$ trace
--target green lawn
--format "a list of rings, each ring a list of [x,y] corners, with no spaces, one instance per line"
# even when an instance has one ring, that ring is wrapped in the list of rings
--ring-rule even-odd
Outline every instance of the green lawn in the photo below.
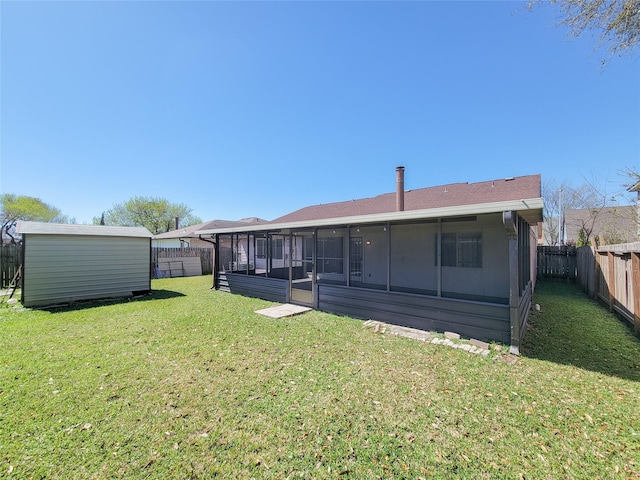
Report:
[[[95,303],[49,311],[0,309],[0,477],[23,478],[510,478],[543,479],[572,478],[640,478],[640,343],[624,324],[569,285],[540,283],[535,299],[542,311],[534,313],[521,358],[513,364],[445,347],[375,332],[353,319],[315,312],[276,321],[252,313],[270,303],[209,290],[210,277],[154,280],[152,296],[132,301]]]

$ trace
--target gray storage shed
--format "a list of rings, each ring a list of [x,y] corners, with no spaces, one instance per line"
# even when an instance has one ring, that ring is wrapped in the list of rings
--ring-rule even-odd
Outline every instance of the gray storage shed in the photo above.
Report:
[[[17,232],[22,235],[23,246],[22,255],[23,268],[21,302],[26,307],[51,305],[81,300],[126,296],[151,291],[151,233],[145,228],[58,224],[22,221],[17,224]]]

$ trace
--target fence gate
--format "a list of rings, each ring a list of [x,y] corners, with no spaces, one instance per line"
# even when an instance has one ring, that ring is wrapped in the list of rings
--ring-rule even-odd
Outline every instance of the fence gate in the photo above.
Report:
[[[575,281],[577,277],[577,260],[576,247],[572,246],[538,246],[537,278],[554,278],[571,280]]]

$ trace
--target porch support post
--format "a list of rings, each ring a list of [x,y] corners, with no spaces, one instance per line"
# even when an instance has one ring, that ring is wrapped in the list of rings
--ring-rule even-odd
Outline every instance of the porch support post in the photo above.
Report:
[[[503,214],[503,222],[508,235],[508,255],[509,277],[509,306],[511,338],[510,353],[519,355],[519,349],[521,337],[521,326],[519,312],[520,291],[519,286],[518,255],[518,244],[517,213],[513,211],[505,211]]]
[[[249,254],[250,252],[250,232],[247,232],[247,244],[246,260],[247,258],[246,274],[249,275],[250,267],[250,262],[249,264],[250,258]]]
[[[234,271],[233,267],[236,262],[235,261],[235,256],[236,256],[234,248],[234,238],[235,234],[231,232],[231,263],[229,267],[230,273],[233,273]]]
[[[351,287],[351,261],[350,263],[351,257],[351,225],[347,225],[346,230],[347,228],[347,236],[345,261],[347,266],[347,284],[346,282],[347,287]]]
[[[256,259],[257,251],[257,235],[255,231],[253,234],[253,240],[252,244],[253,248],[253,255],[254,271],[254,275],[257,274],[257,263]]]
[[[385,225],[386,233],[386,265],[387,280],[386,281],[386,290],[390,292],[391,274],[391,235],[390,224],[388,221]]]
[[[440,297],[442,296],[442,262],[441,258],[442,254],[442,219],[438,217],[438,231],[436,237],[436,264],[437,286],[437,296]]]
[[[216,234],[215,237],[214,251],[213,270],[213,283],[212,288],[216,290],[219,288],[219,234]]]
[[[293,264],[292,258],[293,250],[293,233],[289,231],[289,237],[288,235],[289,240],[288,257],[289,269],[288,267],[289,273],[289,285],[287,298],[287,302],[291,302],[291,295],[293,276],[293,268],[292,264]]]
[[[312,280],[313,302],[313,308],[317,310],[319,307],[319,297],[317,281],[317,266],[316,268],[317,260],[317,232],[319,230],[315,227],[312,234],[313,236],[312,265]]]
[[[269,231],[265,232],[266,238],[266,252],[265,256],[266,270],[265,277],[268,278],[272,268],[271,245],[271,235]]]
[[[608,303],[609,311],[613,312],[614,309],[616,280],[615,275],[615,254],[610,250],[607,254],[608,266]]]

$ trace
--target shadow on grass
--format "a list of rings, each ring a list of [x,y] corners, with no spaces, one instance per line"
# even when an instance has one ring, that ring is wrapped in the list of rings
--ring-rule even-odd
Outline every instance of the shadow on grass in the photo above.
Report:
[[[186,295],[179,292],[168,290],[152,290],[150,293],[138,295],[131,297],[120,297],[91,300],[86,300],[78,301],[66,304],[49,306],[38,308],[38,310],[46,311],[50,313],[57,313],[81,310],[89,309],[106,305],[124,304],[134,302],[142,302],[162,300],[180,297],[184,297]]]
[[[627,322],[609,311],[599,303],[589,298],[575,285],[545,281],[537,284],[533,302],[540,305],[540,311],[533,311],[529,318],[529,323],[521,351],[522,356],[573,366],[607,375],[640,382],[640,340],[635,335]]]

